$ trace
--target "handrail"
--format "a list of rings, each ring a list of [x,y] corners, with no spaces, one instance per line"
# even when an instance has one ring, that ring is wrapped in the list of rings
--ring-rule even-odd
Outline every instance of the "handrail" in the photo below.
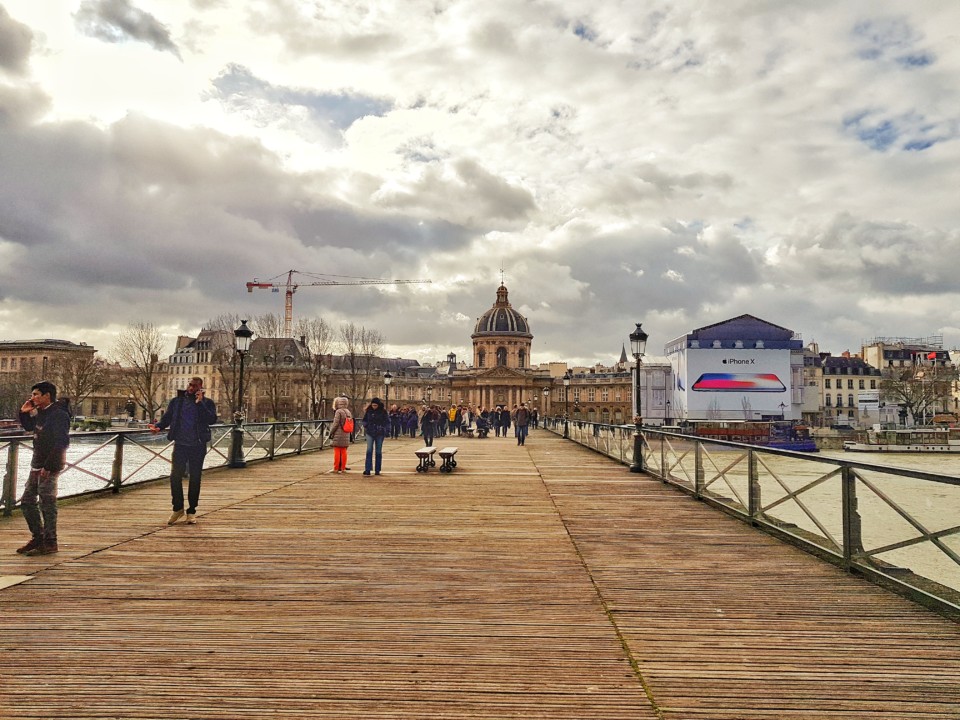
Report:
[[[849,460],[724,440],[705,438],[649,427],[638,427],[543,417],[543,427],[629,466],[642,468],[644,472],[754,526],[852,572],[857,573],[954,618],[960,618],[960,524],[960,477],[879,465],[860,460]],[[641,458],[635,458],[635,447],[641,447]]]
[[[66,466],[60,477],[60,498],[71,497],[111,490],[118,493],[122,487],[169,477],[173,445],[164,434],[154,434],[144,428],[111,430],[70,432],[71,446],[68,452]],[[330,445],[329,431],[330,419],[265,423],[219,424],[211,426],[212,439],[204,463],[205,470],[228,466],[235,450],[231,443],[242,442],[241,455],[248,462],[270,461],[278,458],[321,450]],[[0,437],[0,474],[3,478],[0,500],[4,515],[10,515],[18,505],[18,499],[28,473],[34,435],[25,433]]]

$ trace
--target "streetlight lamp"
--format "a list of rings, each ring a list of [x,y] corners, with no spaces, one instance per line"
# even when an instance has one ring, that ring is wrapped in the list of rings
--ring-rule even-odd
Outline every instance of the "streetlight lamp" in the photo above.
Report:
[[[642,453],[643,447],[642,426],[643,422],[642,415],[642,393],[640,367],[649,335],[642,330],[641,323],[636,323],[636,330],[629,335],[631,347],[635,360],[635,389],[636,405],[635,423],[636,429],[634,439],[634,461],[629,471],[638,473],[643,471],[643,460]]]
[[[427,386],[426,391],[426,401],[428,405],[431,401],[432,392],[433,388],[432,386]]]
[[[551,391],[551,387],[543,387],[542,390],[543,403],[544,415],[548,416],[550,412],[549,399]]]
[[[242,425],[244,417],[243,410],[243,381],[245,356],[249,350],[253,332],[247,325],[247,320],[241,320],[241,326],[234,331],[237,355],[239,356],[240,362],[234,418],[235,422],[233,430],[230,468],[245,468],[246,464],[243,455],[243,432]]]
[[[781,421],[785,420],[785,407],[786,407],[785,403],[781,402],[779,405],[779,407],[781,411]]]
[[[389,410],[389,390],[393,377],[389,372],[385,372],[383,376],[383,381],[385,388],[385,409]]]
[[[569,389],[571,382],[571,375],[568,369],[563,377],[564,393],[564,433],[563,438],[568,439],[569,437],[568,427],[569,407]]]

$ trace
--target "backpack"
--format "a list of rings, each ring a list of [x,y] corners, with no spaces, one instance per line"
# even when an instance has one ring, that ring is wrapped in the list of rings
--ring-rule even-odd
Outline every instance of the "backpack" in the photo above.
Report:
[[[342,424],[342,430],[347,433],[352,433],[354,430],[354,422],[353,418],[348,416],[344,420]]]

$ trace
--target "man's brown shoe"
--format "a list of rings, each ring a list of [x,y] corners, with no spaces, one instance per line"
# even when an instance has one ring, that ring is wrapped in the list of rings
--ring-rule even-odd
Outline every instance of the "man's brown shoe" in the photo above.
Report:
[[[31,538],[26,544],[16,550],[17,554],[26,554],[33,550],[41,544],[42,540],[35,538]]]
[[[58,545],[56,540],[48,541],[43,541],[34,548],[24,553],[26,556],[35,556],[51,554],[58,552]]]
[[[179,521],[184,515],[184,510],[180,509],[182,510],[173,511],[168,519],[167,524],[172,525]]]

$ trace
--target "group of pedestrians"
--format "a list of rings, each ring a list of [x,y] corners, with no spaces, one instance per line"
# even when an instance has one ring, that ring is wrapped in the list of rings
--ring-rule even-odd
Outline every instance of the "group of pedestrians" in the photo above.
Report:
[[[511,424],[519,446],[523,446],[531,426],[536,427],[537,413],[522,403],[511,411],[501,405],[490,411],[470,405],[451,405],[448,411],[436,405],[421,405],[419,409],[411,405],[393,405],[387,410],[381,398],[373,398],[364,410],[360,423],[366,439],[366,449],[363,475],[380,475],[382,471],[382,451],[384,439],[388,437],[395,439],[408,434],[413,439],[419,433],[427,447],[432,446],[435,438],[453,434],[464,435],[474,427],[495,427],[499,436],[506,437]],[[335,411],[330,430],[331,443],[334,449],[334,472],[339,474],[349,470],[347,463],[348,449],[358,428],[354,424],[347,397],[339,397],[334,400]]]

